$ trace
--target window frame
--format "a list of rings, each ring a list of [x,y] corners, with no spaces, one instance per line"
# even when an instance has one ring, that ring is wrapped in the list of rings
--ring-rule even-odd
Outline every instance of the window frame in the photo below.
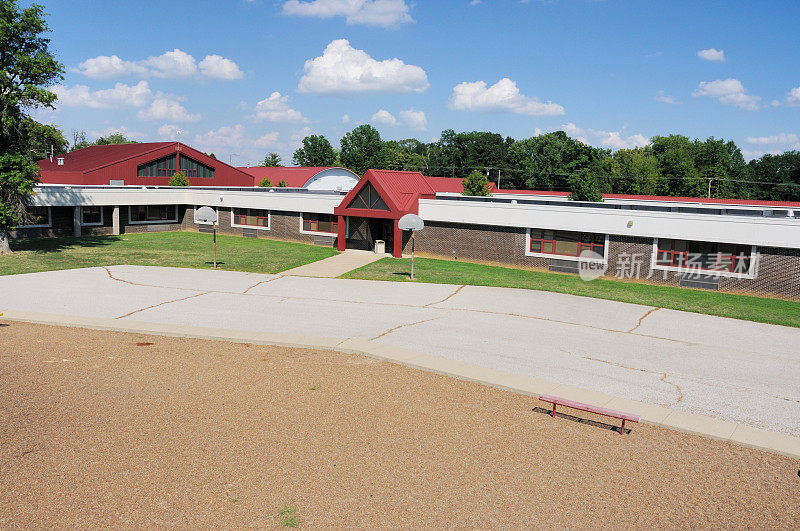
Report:
[[[104,207],[96,205],[81,205],[81,212],[80,216],[81,220],[81,226],[89,227],[96,226],[103,226],[104,222]],[[86,222],[84,219],[84,208],[99,208],[100,212],[100,222]]]
[[[759,256],[756,245],[750,245],[750,264],[748,273],[738,273],[734,271],[726,271],[722,270],[706,269],[698,267],[688,267],[658,264],[658,260],[659,248],[658,249],[659,238],[653,238],[650,266],[652,270],[664,271],[680,273],[688,273],[744,279],[754,279],[757,275]],[[675,240],[687,242],[687,255],[689,254],[688,247],[688,243],[701,241],[699,240],[683,240],[679,238],[662,238],[666,240]],[[716,244],[718,246],[728,242],[707,242]],[[679,254],[684,252],[675,251],[671,251],[672,254]],[[730,244],[741,246],[747,247],[747,244]]]
[[[148,204],[146,205],[128,205],[128,225],[135,225],[160,224],[178,223],[178,204],[170,205],[158,205]],[[132,207],[140,207],[138,206],[151,207],[160,207],[165,206],[173,208],[174,218],[166,220],[156,220],[134,221],[132,219]]]
[[[338,215],[330,213],[308,212],[301,212],[299,218],[299,232],[302,234],[318,235],[329,236],[338,236]],[[336,232],[329,232],[309,230],[304,229],[304,214],[324,215],[328,215],[334,218],[331,222],[337,224],[337,228]]]
[[[16,229],[48,228],[52,228],[52,207],[48,206],[34,205],[30,205],[31,207],[40,208],[47,208],[47,224],[20,225],[13,227]]]
[[[608,264],[609,238],[609,234],[603,234],[604,238],[603,249],[603,259],[593,258],[588,258],[580,256],[558,254],[556,253],[534,252],[530,250],[532,240],[539,240],[539,238],[531,238],[531,230],[552,230],[554,233],[559,232],[559,229],[547,229],[535,227],[530,227],[526,229],[525,247],[525,256],[548,258],[562,260],[567,260],[583,262],[588,262]],[[590,245],[592,249],[601,244],[585,244],[578,241],[580,251],[582,246]],[[562,232],[588,233],[590,232],[584,231],[560,230]],[[589,233],[592,234],[601,234],[601,233]]]
[[[271,210],[269,209],[254,208],[244,207],[232,207],[230,210],[231,219],[230,217],[230,226],[236,228],[242,228],[264,230],[271,230]],[[259,210],[267,212],[267,226],[251,225],[243,224],[239,224],[234,221],[236,216],[235,211],[237,208],[247,210]],[[265,216],[257,216],[256,217],[262,218]]]

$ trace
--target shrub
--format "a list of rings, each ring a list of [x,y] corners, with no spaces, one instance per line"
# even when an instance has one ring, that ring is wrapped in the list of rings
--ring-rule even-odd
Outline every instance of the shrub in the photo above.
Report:
[[[184,172],[180,171],[175,173],[170,179],[168,183],[169,186],[174,186],[178,187],[183,186],[191,186],[188,180],[186,177]]]
[[[288,183],[284,180],[282,180],[276,185],[279,187],[288,187]]]
[[[486,175],[475,169],[462,183],[463,187],[463,191],[462,195],[471,196],[487,196],[491,195],[490,188]]]
[[[272,187],[272,184],[270,179],[268,178],[270,177],[265,177],[259,184],[260,187]]]

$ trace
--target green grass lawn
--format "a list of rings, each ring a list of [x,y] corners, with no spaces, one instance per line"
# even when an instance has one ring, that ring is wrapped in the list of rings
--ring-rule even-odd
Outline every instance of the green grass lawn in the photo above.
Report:
[[[64,269],[123,264],[213,269],[212,235],[187,232],[161,232],[128,234],[117,236],[99,236],[76,238],[47,238],[12,242],[13,255],[0,257],[0,275],[6,275]],[[263,239],[255,239],[224,235],[217,235],[217,256],[219,269],[263,273],[275,273],[332,256],[338,253],[334,248]]]
[[[577,276],[562,274],[483,265],[465,262],[423,258],[417,258],[415,262],[415,281],[435,283],[493,286],[542,290],[626,302],[787,326],[800,327],[800,303],[782,300],[743,295],[603,279],[585,282]],[[398,281],[409,281],[410,259],[399,259],[385,258],[345,274],[343,278]]]

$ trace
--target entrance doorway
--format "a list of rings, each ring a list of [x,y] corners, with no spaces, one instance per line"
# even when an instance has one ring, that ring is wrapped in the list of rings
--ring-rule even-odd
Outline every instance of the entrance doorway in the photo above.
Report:
[[[391,254],[393,248],[394,226],[394,220],[388,219],[348,217],[346,248],[351,249],[374,250],[376,240],[383,240],[385,243],[385,248],[387,253]]]

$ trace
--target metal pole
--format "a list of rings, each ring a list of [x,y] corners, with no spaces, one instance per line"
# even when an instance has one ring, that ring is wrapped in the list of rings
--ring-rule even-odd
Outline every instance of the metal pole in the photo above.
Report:
[[[411,252],[412,256],[411,269],[411,280],[415,279],[414,278],[414,231],[412,231],[411,244]]]
[[[711,178],[709,178],[708,181],[708,198],[712,197],[711,196]]]
[[[216,222],[214,222],[213,225],[213,243],[214,263],[214,267],[216,270],[217,266],[217,256],[216,235]]]

